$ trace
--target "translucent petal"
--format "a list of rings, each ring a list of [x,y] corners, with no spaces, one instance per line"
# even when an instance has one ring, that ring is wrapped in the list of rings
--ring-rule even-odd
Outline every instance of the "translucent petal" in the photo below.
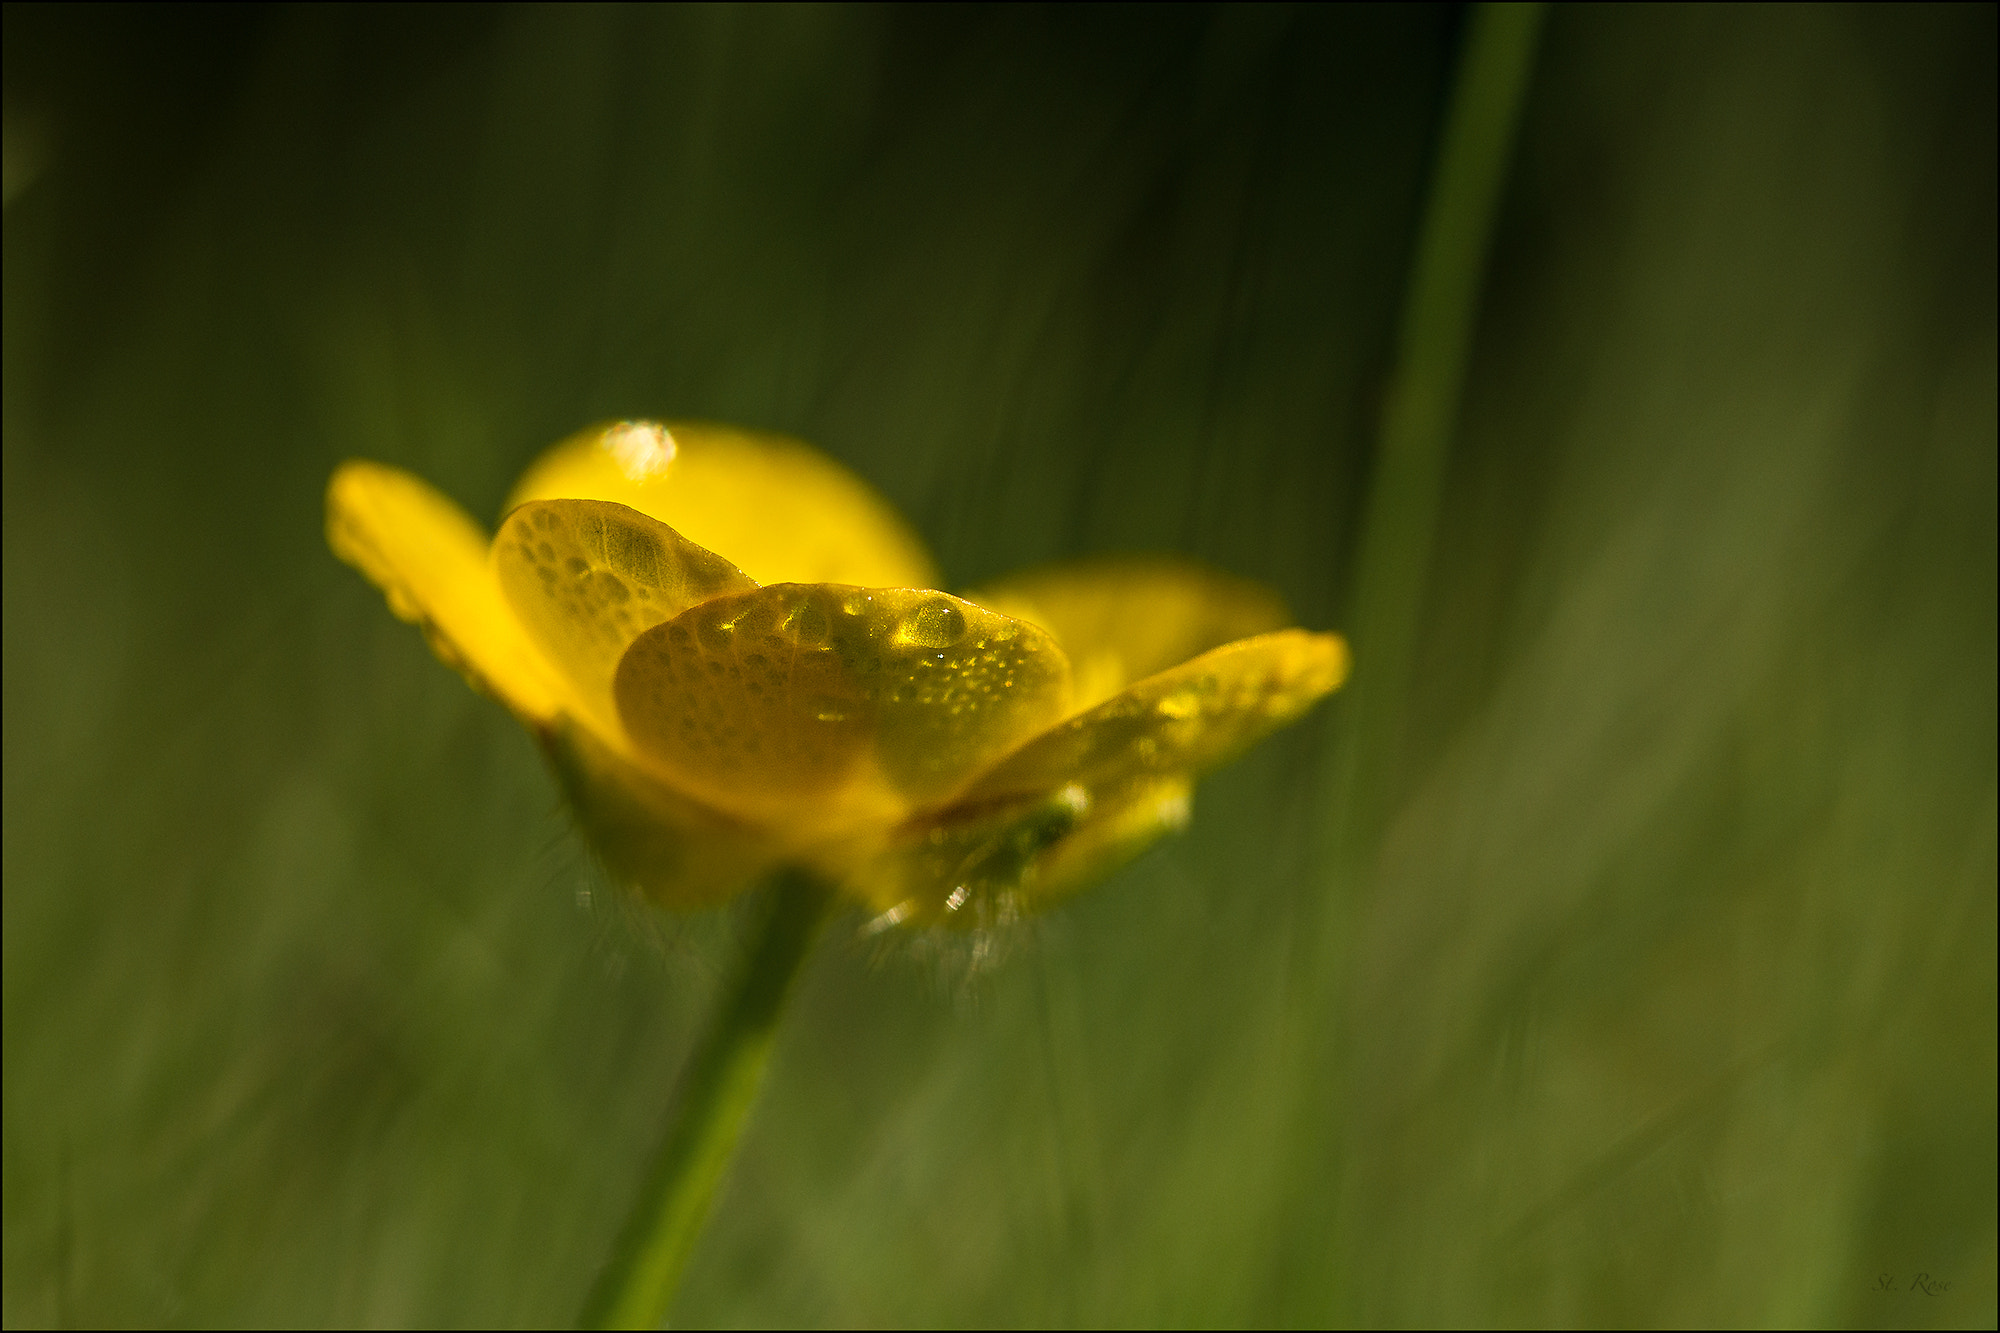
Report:
[[[1131,860],[1165,834],[1184,830],[1190,818],[1193,782],[1191,777],[1174,776],[1133,782],[1114,792],[1101,792],[1086,820],[1068,837],[1053,845],[1037,862],[1034,879],[1025,887],[1024,907],[1037,908],[1060,896],[1089,886]]]
[[[1335,635],[1288,629],[1224,645],[1170,670],[1147,677],[1108,700],[1053,727],[1021,747],[972,784],[959,800],[964,804],[1039,796],[1074,784],[1094,801],[1145,779],[1192,775],[1214,766],[1294,718],[1345,678],[1349,660],[1345,642]]]
[[[704,603],[639,637],[618,667],[615,690],[619,713],[636,747],[682,789],[731,813],[776,822],[795,835],[892,824],[913,809],[946,800],[983,768],[1065,712],[1068,698],[1068,664],[1052,639],[1038,628],[938,592],[831,585],[781,584]]]
[[[1180,664],[1215,647],[1282,628],[1292,621],[1282,598],[1260,584],[1224,575],[1190,560],[1167,557],[1106,557],[1023,572],[969,595],[977,603],[1036,622],[1053,633],[1070,658],[1077,681],[1073,707],[1081,710],[1102,702],[1132,682]]]
[[[335,471],[327,492],[327,536],[333,551],[381,587],[396,615],[421,625],[438,656],[524,719],[544,723],[573,700],[562,678],[529,640],[503,597],[488,560],[487,537],[459,506],[414,475],[378,463],[350,460]]]
[[[896,829],[884,844],[840,870],[850,893],[876,906],[885,925],[935,923],[979,928],[1007,922],[1098,879],[1187,821],[1194,776],[1292,719],[1340,682],[1348,668],[1345,643],[1336,636],[1289,630],[1228,644],[1151,677],[1033,739],[977,780],[948,807],[926,811]]]
[[[501,591],[536,645],[568,677],[591,722],[607,735],[619,735],[611,691],[614,672],[627,647],[644,631],[711,597],[755,588],[753,581],[722,557],[693,543],[665,524],[618,503],[595,499],[531,500],[510,513],[493,544],[492,558]]]
[[[1141,777],[1095,799],[1074,783],[1044,797],[952,809],[907,823],[879,853],[857,865],[840,866],[848,892],[880,911],[882,925],[944,924],[978,929],[1004,924],[1099,879],[1187,821],[1192,781],[1187,776]]]
[[[761,584],[784,582],[831,582],[884,587],[935,587],[938,578],[923,546],[893,509],[862,480],[810,446],[789,438],[703,424],[625,422],[584,431],[549,450],[524,475],[509,503],[567,497],[618,501],[667,524],[692,541],[727,558]]]
[[[706,808],[664,784],[584,727],[560,718],[547,734],[545,750],[590,844],[616,878],[643,891],[665,906],[681,909],[719,904],[756,880],[772,866],[779,849],[766,834]]]

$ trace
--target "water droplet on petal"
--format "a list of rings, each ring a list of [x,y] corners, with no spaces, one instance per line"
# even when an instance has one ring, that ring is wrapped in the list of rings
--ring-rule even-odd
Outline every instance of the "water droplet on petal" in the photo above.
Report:
[[[631,481],[642,481],[662,474],[677,454],[677,444],[665,427],[653,422],[636,420],[620,423],[608,429],[601,438],[601,444]]]
[[[932,650],[947,648],[959,642],[968,631],[963,613],[951,601],[941,598],[922,605],[905,617],[899,625],[897,635],[902,641]]]
[[[806,597],[797,603],[783,622],[800,646],[821,646],[829,640],[831,628],[826,610],[816,598]]]

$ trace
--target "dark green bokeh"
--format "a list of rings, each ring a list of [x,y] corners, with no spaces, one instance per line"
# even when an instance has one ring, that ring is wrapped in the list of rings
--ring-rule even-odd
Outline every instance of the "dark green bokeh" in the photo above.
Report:
[[[1279,586],[1309,626],[1341,627],[1382,379],[1460,17],[1428,10],[17,10],[5,27],[5,1323],[542,1323],[571,1318],[610,1240],[737,923],[634,910],[591,867],[525,734],[443,668],[321,540],[321,487],[350,454],[409,466],[489,517],[528,458],[582,423],[626,414],[707,417],[801,433],[867,475],[916,521],[958,587],[1030,562],[1109,549],[1174,549]],[[1351,876],[1329,868],[1331,709],[1203,784],[1190,833],[980,958],[961,940],[865,944],[838,922],[804,980],[763,1105],[678,1307],[678,1323],[1993,1323],[1995,1316],[1995,30],[1990,6],[1943,10],[1559,10],[1549,23],[1495,256],[1378,842]]]

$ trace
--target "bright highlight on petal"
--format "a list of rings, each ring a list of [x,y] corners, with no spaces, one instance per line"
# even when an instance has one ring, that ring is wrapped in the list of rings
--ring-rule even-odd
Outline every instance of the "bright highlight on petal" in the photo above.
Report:
[[[544,454],[526,473],[510,499],[510,507],[532,499],[585,498],[619,502],[667,524],[694,543],[723,555],[759,583],[829,582],[888,587],[935,587],[938,577],[923,546],[890,506],[852,473],[809,446],[786,437],[706,424],[629,422],[583,431]]]
[[[641,752],[683,789],[738,815],[827,830],[895,822],[917,806],[945,799],[991,761],[1063,714],[1068,698],[1068,665],[1051,638],[1037,628],[934,591],[782,584],[708,601],[641,635],[617,669],[616,698],[626,728]]]
[[[1092,881],[1188,820],[1194,778],[1301,713],[1346,677],[1347,647],[1337,636],[1284,628],[1286,610],[1271,591],[1173,558],[1109,558],[1018,575],[965,600],[936,591],[927,555],[886,504],[853,475],[799,442],[716,427],[626,422],[585,432],[552,449],[527,472],[495,540],[427,484],[389,466],[345,463],[328,487],[329,543],[383,589],[397,614],[421,624],[439,655],[531,725],[593,845],[614,874],[673,907],[718,903],[780,865],[808,870],[876,911],[876,924],[1001,924]]]
[[[670,432],[658,423],[631,421],[610,427],[603,432],[601,444],[629,481],[641,483],[663,474],[676,455],[678,447]]]
[[[410,473],[372,462],[350,460],[335,471],[327,494],[327,533],[331,549],[381,588],[397,616],[421,625],[438,656],[527,721],[545,722],[572,701],[569,690],[528,638],[513,611],[505,604],[489,563],[487,536],[459,506]]]

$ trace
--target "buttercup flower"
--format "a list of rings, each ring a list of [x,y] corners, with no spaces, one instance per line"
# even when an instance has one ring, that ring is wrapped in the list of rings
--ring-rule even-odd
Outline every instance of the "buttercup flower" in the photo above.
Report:
[[[541,741],[586,831],[611,869],[672,907],[717,903],[780,865],[802,867],[878,913],[877,922],[994,924],[1033,908],[1100,875],[1187,819],[1193,777],[1295,717],[1344,679],[1348,657],[1340,637],[1296,629],[1268,590],[1175,560],[1102,560],[1029,572],[960,598],[942,593],[924,548],[880,497],[835,463],[797,441],[713,426],[627,422],[583,432],[549,451],[522,478],[492,541],[458,506],[412,474],[368,461],[343,464],[328,487],[328,538],[335,552],[381,586],[396,614],[421,625],[439,656],[510,709]]]

